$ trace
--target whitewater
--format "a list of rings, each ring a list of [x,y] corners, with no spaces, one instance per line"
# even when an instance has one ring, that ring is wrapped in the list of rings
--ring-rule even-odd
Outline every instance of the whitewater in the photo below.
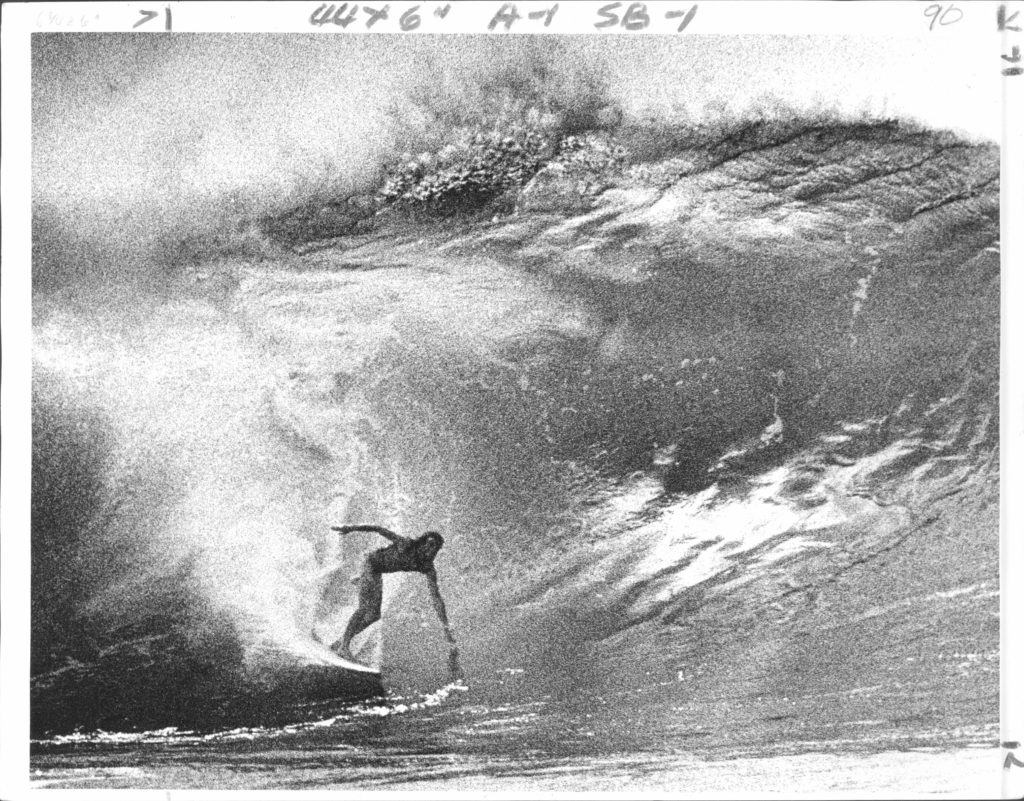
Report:
[[[32,778],[35,787],[88,788],[777,791],[970,794],[999,753],[999,148],[907,120],[862,115],[761,113],[720,120],[644,120],[623,111],[599,88],[555,90],[547,75],[506,66],[487,119],[427,98],[418,149],[396,141],[360,179],[266,204],[238,192],[135,247],[133,216],[86,216],[88,235],[71,224],[82,210],[41,189],[35,200],[33,329]],[[383,618],[358,655],[381,669],[380,684],[346,674],[309,632],[335,633],[353,609],[352,585],[324,581],[339,566],[355,574],[374,537],[331,535],[340,523],[379,523],[410,537],[434,528],[447,538],[436,567],[467,675],[457,683],[448,675],[444,639],[419,576],[387,577]],[[108,272],[118,262],[146,265],[125,281]]]

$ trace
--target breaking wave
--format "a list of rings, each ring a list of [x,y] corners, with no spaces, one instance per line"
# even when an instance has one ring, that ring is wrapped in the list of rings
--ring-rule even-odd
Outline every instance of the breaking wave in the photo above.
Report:
[[[886,625],[900,659],[910,647],[929,667],[900,661],[898,681],[946,681],[930,655],[961,642],[965,654],[994,649],[998,494],[998,150],[898,121],[811,116],[681,125],[639,123],[594,88],[576,116],[563,95],[540,103],[548,77],[508,72],[501,78],[517,127],[510,136],[470,135],[466,119],[434,118],[419,141],[437,146],[409,168],[395,141],[363,178],[325,184],[246,209],[243,228],[261,241],[258,257],[215,246],[160,261],[160,289],[127,294],[129,307],[79,303],[69,288],[79,279],[63,268],[36,283],[33,403],[33,731],[234,726],[252,710],[232,700],[339,664],[309,633],[336,628],[352,600],[331,571],[355,572],[371,539],[332,540],[330,524],[374,521],[408,534],[438,528],[449,540],[438,566],[466,663],[467,679],[494,695],[588,697],[634,685],[756,693],[784,681],[826,694],[890,680],[856,653]],[[420,585],[404,579],[389,586],[380,656],[388,684],[407,692],[445,685],[443,644]],[[985,672],[986,702],[964,682],[942,685],[964,718],[995,716],[996,679]],[[51,199],[41,190],[36,207],[41,264],[71,264],[47,215]],[[284,710],[303,719],[302,702],[345,695],[334,682],[309,679]],[[448,202],[474,169],[502,185],[468,204]],[[940,632],[926,626],[955,602],[958,620]],[[485,682],[510,669],[529,681]],[[442,121],[460,146],[444,151]],[[147,261],[134,246],[123,266]],[[352,685],[349,701],[375,688]],[[93,243],[111,231],[103,217]]]

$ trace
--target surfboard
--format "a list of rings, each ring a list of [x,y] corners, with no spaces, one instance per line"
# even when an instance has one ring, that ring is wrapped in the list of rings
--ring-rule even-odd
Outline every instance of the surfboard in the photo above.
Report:
[[[313,665],[328,669],[334,669],[372,675],[377,677],[381,675],[379,669],[358,661],[343,658],[330,649],[323,641],[315,637],[315,634],[307,640],[293,641],[288,644],[288,653],[292,659],[299,661],[307,665]]]
[[[358,662],[347,660],[330,652],[333,658],[330,663],[344,669],[380,676],[380,669],[375,668]]]

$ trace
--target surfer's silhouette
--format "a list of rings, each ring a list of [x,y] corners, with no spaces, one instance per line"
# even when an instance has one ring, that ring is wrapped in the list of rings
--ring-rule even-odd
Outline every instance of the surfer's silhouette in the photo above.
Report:
[[[458,660],[458,651],[438,585],[434,561],[445,540],[438,532],[429,531],[415,539],[403,537],[383,527],[371,525],[331,526],[332,530],[344,534],[360,531],[380,534],[392,543],[387,546],[373,551],[365,559],[361,573],[354,580],[358,587],[358,606],[349,621],[342,637],[329,646],[341,657],[355,662],[350,650],[352,639],[381,618],[383,574],[398,572],[418,572],[426,576],[432,601],[450,647],[449,666],[454,677],[461,679],[462,675]]]

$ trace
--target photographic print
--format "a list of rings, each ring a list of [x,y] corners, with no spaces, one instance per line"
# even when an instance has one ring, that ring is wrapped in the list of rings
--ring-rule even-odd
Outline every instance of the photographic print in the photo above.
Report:
[[[1017,4],[775,4],[793,23],[762,32],[748,3],[288,3],[267,10],[267,26],[202,28],[201,5],[241,25],[248,6],[221,4],[28,4],[26,253],[15,269],[31,276],[31,509],[23,525],[4,525],[6,548],[21,542],[27,695],[27,787],[65,789],[707,794],[995,797],[1021,752],[1000,731],[1001,172],[1004,92],[1019,92]]]

